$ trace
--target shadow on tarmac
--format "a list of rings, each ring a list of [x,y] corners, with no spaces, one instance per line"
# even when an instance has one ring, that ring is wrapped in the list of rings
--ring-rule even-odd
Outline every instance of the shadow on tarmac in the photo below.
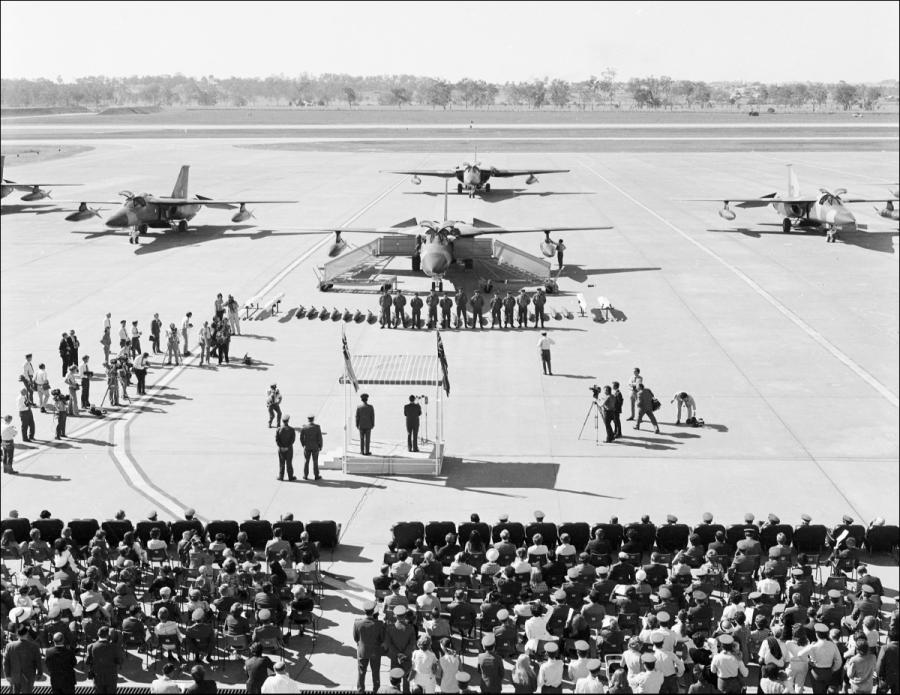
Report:
[[[277,339],[272,336],[261,335],[255,334],[241,333],[238,337],[244,337],[254,339],[264,340],[266,341],[273,342]]]
[[[49,474],[26,473],[24,472],[18,471],[14,474],[16,477],[27,478],[31,478],[51,482],[67,482],[71,480],[70,478],[65,478],[59,475]]]
[[[590,311],[593,316],[593,320],[598,323],[604,323],[618,321],[627,321],[628,317],[624,312],[618,309],[610,308],[606,310],[596,308],[592,308]],[[611,318],[607,319],[604,314],[608,311]]]
[[[595,195],[595,192],[581,192],[577,191],[573,192],[549,191],[530,191],[526,189],[493,189],[489,192],[481,191],[475,197],[487,203],[496,203],[519,197],[530,196],[536,197],[588,195]],[[403,195],[411,195],[435,197],[442,197],[445,193],[434,191],[405,191]]]
[[[4,204],[0,209],[0,214],[28,213],[29,212],[38,215],[53,213],[61,213],[66,211],[65,209],[52,203],[48,205],[22,204]]]
[[[677,450],[677,446],[672,446],[672,444],[681,444],[681,442],[668,440],[659,438],[643,437],[631,434],[623,434],[623,436],[615,441],[616,444],[647,449],[656,451]]]
[[[865,231],[856,231],[854,232],[840,232],[837,237],[837,243],[842,243],[872,251],[891,254],[895,253],[893,240],[900,235],[898,231],[871,232]],[[813,228],[796,229],[786,235],[780,230],[780,225],[772,225],[779,226],[779,230],[752,230],[747,228],[727,229],[708,229],[709,232],[739,234],[752,238],[760,238],[764,235],[787,236],[798,238],[816,237],[821,238],[825,236],[824,230]]]
[[[584,282],[591,276],[611,274],[639,272],[654,271],[659,271],[662,267],[649,267],[595,268],[585,268],[576,265],[566,264],[561,274],[562,277],[568,278],[580,283]]]

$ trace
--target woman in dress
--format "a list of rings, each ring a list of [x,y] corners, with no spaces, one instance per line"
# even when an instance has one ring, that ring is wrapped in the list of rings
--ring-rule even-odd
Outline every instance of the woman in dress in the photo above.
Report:
[[[417,643],[417,649],[413,651],[411,659],[411,668],[410,677],[412,685],[420,687],[424,693],[434,693],[437,685],[436,674],[438,660],[431,648],[431,640],[426,636],[421,636]]]

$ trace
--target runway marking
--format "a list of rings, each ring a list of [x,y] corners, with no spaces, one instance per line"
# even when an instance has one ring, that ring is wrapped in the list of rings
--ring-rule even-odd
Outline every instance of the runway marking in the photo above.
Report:
[[[674,231],[728,269],[817,343],[874,389],[896,408],[900,408],[900,399],[868,372],[782,303],[742,271],[719,255],[641,202],[598,172],[591,166],[583,163],[584,167],[613,189]]]

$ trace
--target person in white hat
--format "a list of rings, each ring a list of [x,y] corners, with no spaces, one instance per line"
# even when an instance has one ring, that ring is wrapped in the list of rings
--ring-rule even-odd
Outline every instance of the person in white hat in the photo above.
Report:
[[[588,642],[584,640],[578,640],[573,644],[576,651],[576,658],[568,663],[568,679],[575,682],[588,676],[590,672],[589,665],[589,657],[590,646]]]
[[[385,640],[387,655],[390,660],[391,668],[401,667],[405,673],[409,673],[411,656],[416,645],[416,631],[405,618],[408,612],[406,605],[396,605],[393,610],[395,621],[386,626],[385,633]]]
[[[665,633],[659,630],[654,630],[650,636],[650,640],[653,647],[653,654],[656,659],[656,669],[663,677],[663,686],[666,692],[677,692],[678,689],[677,684],[678,680],[684,673],[684,664],[680,657],[673,652],[669,652],[664,649],[665,637]]]
[[[635,693],[659,693],[663,684],[663,677],[659,670],[656,669],[656,657],[651,653],[645,653],[641,655],[642,672],[633,679],[633,689]]]
[[[831,682],[833,674],[841,669],[843,660],[836,644],[829,639],[829,629],[827,625],[822,623],[815,623],[814,628],[816,635],[816,641],[807,646],[800,651],[799,656],[807,656],[810,661],[810,669],[814,693],[825,693]]]
[[[713,656],[710,667],[711,672],[717,676],[717,684],[718,690],[724,693],[740,693],[742,688],[741,679],[747,677],[749,672],[745,664],[735,653],[735,638],[728,633],[718,636],[718,653]]]
[[[433,612],[435,608],[440,608],[440,599],[436,597],[434,592],[436,588],[434,582],[428,580],[423,585],[423,594],[416,599],[417,608],[419,612],[429,615]]]
[[[497,654],[495,649],[496,641],[493,633],[487,633],[482,638],[483,651],[478,657],[478,669],[481,680],[481,692],[495,693],[501,691],[505,675],[505,669],[503,659]]]
[[[556,342],[549,338],[546,331],[541,331],[541,337],[538,341],[537,346],[540,354],[543,372],[546,375],[552,375],[551,356],[551,348]]]
[[[480,567],[480,575],[484,578],[492,578],[496,576],[501,572],[503,568],[498,562],[500,555],[499,551],[495,548],[489,548],[485,555],[486,562]]]
[[[357,647],[357,670],[358,674],[357,687],[359,691],[365,690],[365,683],[366,671],[371,669],[372,674],[373,690],[378,691],[380,684],[381,652],[385,637],[385,625],[375,615],[376,605],[374,601],[366,601],[363,606],[365,616],[354,620],[353,637]]]
[[[599,659],[589,659],[587,662],[588,675],[578,679],[575,683],[574,693],[605,693],[604,687],[600,679],[600,676],[603,670],[603,662]]]
[[[537,682],[538,690],[547,687],[555,689],[561,687],[563,679],[564,665],[559,652],[559,648],[556,642],[548,642],[544,647],[547,660],[541,665],[538,671]],[[543,690],[543,692],[553,692],[553,690]],[[556,690],[556,692],[561,692],[561,690]]]

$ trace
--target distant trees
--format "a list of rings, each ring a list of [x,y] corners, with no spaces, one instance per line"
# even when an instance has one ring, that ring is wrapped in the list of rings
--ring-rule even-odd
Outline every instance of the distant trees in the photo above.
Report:
[[[886,97],[897,98],[897,81],[872,85],[795,82],[771,84],[755,83],[711,83],[660,76],[633,77],[626,82],[618,82],[616,70],[609,67],[581,82],[545,78],[497,84],[466,77],[454,83],[441,79],[403,74],[365,77],[330,73],[314,76],[303,72],[295,76],[276,75],[263,78],[242,78],[188,77],[180,74],[115,78],[92,76],[65,83],[62,79],[3,79],[0,83],[0,99],[5,108],[55,106],[96,109],[115,105],[180,106],[252,105],[337,106],[353,108],[362,104],[379,104],[401,108],[414,104],[434,108],[483,108],[497,105],[527,108],[594,108],[599,104],[629,103],[640,109],[773,105],[784,108],[841,109],[878,107]]]

